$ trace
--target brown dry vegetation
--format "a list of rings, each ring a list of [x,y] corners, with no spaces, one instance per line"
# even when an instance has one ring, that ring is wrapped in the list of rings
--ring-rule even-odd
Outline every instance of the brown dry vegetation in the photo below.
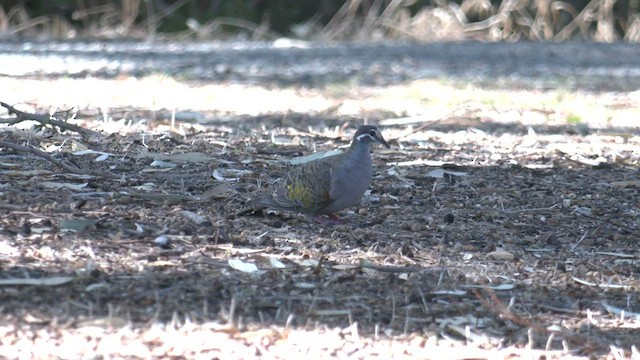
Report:
[[[290,18],[291,6],[277,2],[261,4],[265,9],[250,2],[237,1],[224,7],[212,9],[194,1],[165,2],[136,0],[119,3],[107,1],[82,2],[61,7],[54,13],[47,13],[47,5],[37,11],[19,3],[0,6],[0,32],[20,36],[43,36],[65,38],[87,37],[118,38],[122,37],[151,39],[161,36],[207,39],[233,36],[240,33],[253,39],[272,39],[280,35],[273,30],[275,25],[283,34],[316,40],[356,40],[407,39],[420,41],[481,40],[489,41],[540,40],[561,41],[573,39],[584,39],[604,42],[623,41],[640,42],[640,16],[636,1],[593,0],[584,4],[578,1],[516,0],[493,2],[486,0],[466,0],[458,2],[435,2],[435,6],[412,1],[385,1],[349,0],[333,14],[326,11],[338,4],[318,4],[314,16],[307,18]],[[211,15],[202,19],[204,13]]]

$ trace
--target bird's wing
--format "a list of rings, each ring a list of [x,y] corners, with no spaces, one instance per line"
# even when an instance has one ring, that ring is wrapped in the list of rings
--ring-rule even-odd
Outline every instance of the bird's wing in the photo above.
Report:
[[[331,162],[319,160],[305,164],[287,174],[274,189],[272,194],[275,202],[282,206],[296,209],[303,212],[312,213],[321,208],[331,201],[329,194],[331,183]]]

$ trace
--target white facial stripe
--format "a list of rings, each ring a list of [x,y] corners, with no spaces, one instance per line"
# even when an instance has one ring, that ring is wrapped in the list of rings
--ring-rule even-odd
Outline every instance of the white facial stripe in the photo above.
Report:
[[[356,137],[357,140],[361,142],[364,137],[368,137],[373,141],[378,141],[368,133],[364,133]]]

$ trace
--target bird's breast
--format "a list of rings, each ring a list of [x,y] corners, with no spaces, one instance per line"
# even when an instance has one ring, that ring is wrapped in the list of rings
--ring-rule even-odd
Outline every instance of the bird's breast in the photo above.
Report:
[[[341,196],[346,196],[358,199],[363,195],[370,185],[372,180],[372,167],[370,158],[365,158],[357,161],[349,163],[339,172],[341,177],[335,184],[337,187],[343,189],[340,193]]]

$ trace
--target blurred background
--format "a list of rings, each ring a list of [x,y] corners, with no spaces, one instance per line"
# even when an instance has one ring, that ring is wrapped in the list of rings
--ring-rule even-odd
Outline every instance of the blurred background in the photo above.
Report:
[[[24,36],[68,39],[80,37],[153,39],[159,37],[198,39],[225,39],[234,38],[264,40],[285,37],[312,40],[350,40],[367,41],[389,39],[409,39],[415,41],[481,40],[486,41],[549,40],[553,41],[576,40],[591,40],[601,42],[640,42],[640,0],[507,0],[503,1],[489,0],[294,0],[181,0],[177,1],[151,0],[110,1],[106,0],[4,0],[0,6],[0,37],[8,38]]]

